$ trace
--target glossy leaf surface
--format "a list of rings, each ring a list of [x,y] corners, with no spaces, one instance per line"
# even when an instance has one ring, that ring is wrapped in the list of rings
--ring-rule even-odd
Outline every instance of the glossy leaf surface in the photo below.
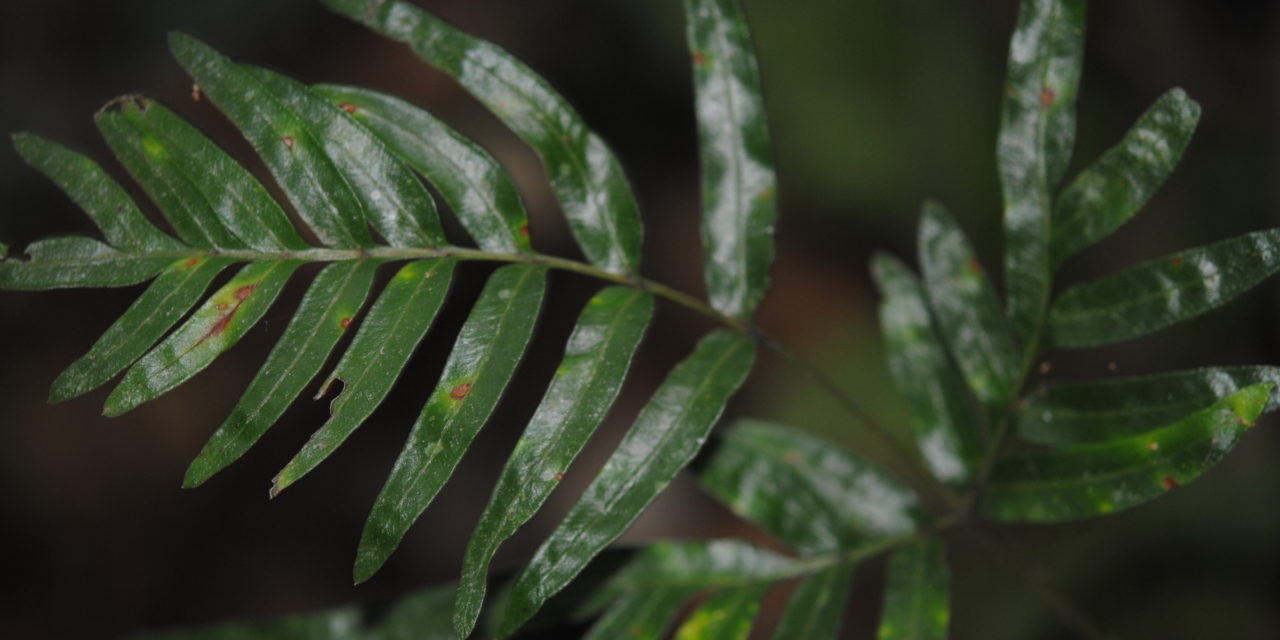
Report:
[[[150,279],[167,268],[172,261],[172,257],[143,257],[119,251],[91,238],[71,236],[44,239],[28,245],[24,251],[26,260],[14,255],[0,262],[0,290],[36,290],[81,287],[114,287],[131,285]]]
[[[1077,176],[1058,197],[1052,217],[1051,262],[1055,268],[1071,255],[1105,237],[1130,219],[1148,200],[1172,172],[1190,140],[1200,116],[1200,106],[1181,89],[1176,88],[1167,92],[1136,122],[1123,139]]]
[[[681,625],[674,636],[675,640],[745,640],[751,632],[753,622],[769,585],[765,584],[755,584],[750,586],[727,588],[713,594],[702,602]]]
[[[494,271],[459,334],[436,388],[432,391],[372,509],[361,536],[354,572],[357,583],[365,581],[382,565],[398,545],[406,532],[443,486],[474,437],[491,414],[512,376],[531,338],[545,288],[545,268],[529,265],[510,265]]]
[[[657,494],[692,459],[719,418],[730,396],[743,383],[755,359],[755,342],[739,334],[721,330],[709,334],[700,341],[692,354],[674,368],[640,413],[630,430],[581,497],[518,577],[498,635],[508,636],[585,567],[605,546],[620,536]]]
[[[963,232],[941,206],[932,201],[924,205],[919,238],[919,252],[925,289],[939,327],[959,368],[967,381],[970,389],[990,415],[998,415],[1013,391],[1018,367],[1016,352],[996,292]]]
[[[1014,329],[1024,341],[1028,339],[1048,300],[1051,270],[1049,251],[1052,197],[1071,158],[1076,128],[1075,104],[1083,54],[1085,0],[1022,0],[1009,52],[997,150],[997,162],[1004,204],[1005,251],[1005,275],[1008,311]]]
[[[652,587],[628,592],[618,598],[593,625],[583,640],[613,640],[617,638],[628,638],[634,640],[662,640],[672,625],[682,605],[696,592],[697,588],[680,585],[675,587]]]
[[[890,371],[897,389],[908,403],[916,441],[922,457],[935,477],[945,482],[964,482],[982,453],[982,434],[973,413],[964,379],[950,358],[932,318],[926,297],[919,283],[906,266],[894,258],[881,254],[873,257],[872,274],[882,298],[879,316]]]
[[[1264,382],[1280,384],[1280,368],[1268,366],[1239,366],[1196,369],[1125,378],[1055,383],[1029,395],[1025,405],[1017,409],[1016,422],[1019,435],[1029,441],[1044,444],[1098,443],[1130,437],[1174,422],[1248,386]],[[1273,394],[1263,411],[1270,411],[1280,407],[1280,402]]]
[[[243,268],[225,285],[206,300],[182,326],[133,365],[107,399],[104,413],[109,416],[119,415],[170,390],[205,368],[220,354],[235,344],[262,316],[274,301],[290,276],[301,263],[295,261],[251,263]]]
[[[57,184],[94,222],[102,232],[108,244],[121,250],[176,250],[182,248],[182,244],[158,229],[145,218],[127,192],[114,180],[107,175],[97,163],[85,156],[33,134],[20,133],[13,136],[14,147],[28,164]]]
[[[565,353],[549,388],[507,463],[467,548],[459,589],[457,624],[460,637],[472,629],[483,602],[488,565],[496,549],[536,512],[567,472],[570,464],[605,417],[620,390],[634,354],[654,313],[652,294],[617,285],[603,290],[589,301],[565,347]]]
[[[412,4],[401,0],[325,0],[326,6],[393,39],[408,43],[419,57],[449,75],[487,107],[532,147],[542,160],[575,239],[590,262],[615,274],[638,271],[642,232],[637,203],[621,167],[612,152],[569,105],[547,82],[499,47],[458,30]]]
[[[174,56],[200,87],[202,92],[233,122],[255,149],[293,205],[295,210],[325,245],[343,247],[365,247],[374,244],[366,223],[363,205],[326,152],[327,139],[320,138],[304,118],[287,104],[250,69],[237,64],[190,36],[170,34],[170,47]]]
[[[406,162],[429,180],[439,191],[461,223],[482,249],[500,254],[531,250],[527,215],[514,182],[502,167],[484,150],[424,110],[397,98],[371,90],[344,86],[321,85],[312,88],[349,112],[376,135]]]
[[[197,486],[239,458],[273,425],[316,374],[363,306],[368,296],[379,260],[354,260],[330,264],[316,277],[270,354],[229,416],[216,431],[186,471],[184,487]]]
[[[1206,246],[1149,261],[1104,278],[1069,288],[1053,303],[1048,320],[1048,338],[1055,347],[1086,347],[1133,339],[1181,322],[1223,305],[1280,270],[1280,228],[1249,233]]]
[[[916,527],[916,497],[908,488],[868,463],[830,443],[804,432],[761,421],[742,420],[726,431],[699,478],[705,489],[739,515],[758,525],[801,554],[852,548],[871,540],[910,533]]]
[[[851,561],[830,566],[804,578],[795,589],[772,635],[772,640],[836,640],[839,635],[843,614],[852,584],[854,565]]]
[[[50,394],[50,402],[60,402],[77,397],[101,386],[144,354],[197,303],[215,277],[233,261],[223,258],[190,258],[171,263],[109,328],[84,356],[74,362],[54,381]]]
[[[945,549],[940,539],[930,537],[913,542],[894,551],[890,558],[883,610],[877,636],[881,640],[947,640],[950,616],[949,571],[946,562]]]
[[[985,514],[999,520],[1048,522],[1082,519],[1118,511],[1146,502],[1193,480],[1227,454],[1267,405],[1274,385],[1269,382],[1250,386],[1172,424],[1136,436],[1095,444],[1080,444],[1040,449],[1009,457],[997,463],[979,509]]]
[[[705,257],[704,273],[711,306],[727,315],[749,320],[768,288],[768,272],[773,259],[773,232],[776,219],[776,187],[771,146],[760,88],[760,78],[744,15],[738,0],[684,0],[688,46],[692,56],[701,164],[702,234]]]
[[[342,381],[340,394],[330,403],[331,416],[274,479],[271,491],[273,497],[309,472],[342,444],[350,434],[364,422],[383,401],[432,323],[443,304],[451,283],[455,261],[447,260],[414,261],[403,266],[386,286],[362,323],[351,344],[334,370],[322,385],[317,397],[322,397],[334,381]]]

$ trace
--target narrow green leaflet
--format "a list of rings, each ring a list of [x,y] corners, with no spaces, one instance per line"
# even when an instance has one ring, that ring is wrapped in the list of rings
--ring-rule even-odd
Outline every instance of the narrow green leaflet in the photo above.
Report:
[[[117,101],[97,113],[96,121],[99,131],[118,159],[157,206],[180,238],[189,245],[202,248],[218,247],[232,249],[248,248],[227,226],[189,175],[183,172],[175,158],[189,153],[185,148],[176,148],[137,125],[146,106],[126,98]]]
[[[969,387],[990,416],[1002,411],[1013,390],[1018,372],[1017,355],[994,288],[959,226],[939,204],[931,201],[925,203],[920,227],[919,252],[925,288],[939,327]]]
[[[1133,339],[1173,325],[1223,305],[1280,270],[1280,228],[1251,233],[1150,261],[1097,280],[1072,287],[1061,294],[1051,308],[1048,321],[1048,340],[1055,347],[1086,347]]]
[[[392,247],[432,247],[447,245],[433,198],[411,170],[379,139],[336,104],[297,81],[262,68],[244,66],[246,70],[281,103],[300,117],[314,137],[323,144],[325,154],[348,184],[355,197],[361,202],[369,222]]]
[[[844,562],[823,569],[803,579],[793,593],[772,636],[772,640],[834,640],[838,638],[845,606],[849,598],[855,564],[851,562]]]
[[[364,320],[351,344],[334,370],[324,382],[317,397],[322,397],[333,382],[341,381],[344,387],[330,405],[331,416],[275,478],[271,490],[273,497],[309,472],[335,450],[384,400],[417,346],[425,335],[443,304],[451,283],[455,260],[417,260],[404,265],[386,286]]]
[[[1200,116],[1200,106],[1179,87],[1166,93],[1142,115],[1121,141],[1078,175],[1059,195],[1052,217],[1051,264],[1056,268],[1069,256],[1103,238],[1125,223],[1142,207],[1173,171],[1192,136]]]
[[[563,588],[595,555],[624,532],[646,506],[695,455],[718,420],[730,396],[745,379],[755,360],[755,344],[749,337],[719,329],[703,338],[689,357],[675,367],[643,409],[631,429],[582,496],[517,579],[498,636],[507,636],[532,616],[546,600]]]
[[[205,368],[220,354],[235,344],[265,313],[291,275],[301,263],[297,261],[251,263],[243,268],[225,285],[206,300],[182,326],[133,365],[107,399],[104,413],[109,416],[119,415],[170,390]]]
[[[1269,366],[1240,366],[1196,369],[1125,378],[1053,383],[1028,396],[1016,415],[1017,432],[1025,440],[1042,444],[1098,443],[1130,437],[1176,421],[1248,386],[1264,382],[1280,384],[1280,368]],[[1263,411],[1272,411],[1280,406],[1280,401],[1273,395]]]
[[[326,6],[390,38],[409,44],[420,58],[449,75],[487,107],[533,148],[542,160],[578,244],[590,263],[615,273],[638,272],[642,232],[637,203],[621,167],[605,143],[590,130],[569,104],[535,73],[496,45],[466,34],[404,0],[325,0]]]
[[[344,86],[320,85],[312,88],[336,103],[362,123],[407,163],[422,174],[435,186],[462,224],[483,250],[499,253],[531,252],[527,214],[514,182],[504,169],[482,148],[461,135],[426,111],[398,98],[371,90]]]
[[[361,640],[457,640],[449,624],[454,594],[453,585],[445,585],[426,589],[399,599],[361,636]]]
[[[28,164],[55,182],[97,225],[110,245],[123,250],[150,251],[183,249],[182,244],[159,230],[146,219],[126,191],[103,171],[97,163],[85,156],[33,134],[20,133],[13,136],[14,147]]]
[[[232,263],[231,259],[194,257],[171,263],[106,331],[85,355],[71,364],[53,383],[49,398],[50,403],[66,401],[88,392],[104,384],[146,352],[196,304],[215,276]]]
[[[251,173],[195,128],[161,104],[142,96],[120,101],[118,111],[107,110],[99,113],[99,127],[108,126],[131,145],[157,179],[170,183],[176,194],[187,198],[187,202],[177,202],[172,211],[181,212],[184,206],[193,208],[187,213],[200,219],[211,218],[231,232],[243,245],[262,251],[299,250],[308,248],[278,203]],[[134,128],[131,133],[124,128],[126,124]],[[115,121],[110,125],[104,125],[104,121]]]
[[[236,64],[199,41],[184,34],[170,34],[170,47],[174,56],[200,87],[202,92],[235,124],[255,149],[291,202],[298,214],[325,245],[343,247],[365,247],[374,244],[366,223],[363,205],[327,153],[327,140],[316,137],[307,121],[283,102],[248,69]]]
[[[754,620],[770,584],[753,584],[755,585],[725,589],[715,593],[702,602],[698,607],[682,624],[674,636],[675,640],[745,640],[751,631]]]
[[[1040,449],[1003,459],[996,465],[980,508],[985,515],[1002,520],[1048,522],[1082,519],[1118,511],[1146,502],[1194,479],[1225,456],[1267,405],[1274,383],[1267,382],[1248,387],[1170,425],[1135,436],[1096,444],[1080,444]]]
[[[626,637],[630,640],[661,640],[672,625],[681,607],[699,589],[681,585],[673,587],[653,587],[626,592],[614,602],[584,636],[584,640],[613,640]]]
[[[771,146],[760,88],[760,78],[744,14],[738,0],[684,0],[688,46],[692,56],[701,163],[702,235],[705,257],[704,270],[710,305],[729,316],[748,320],[766,293],[774,251],[773,234],[776,217],[776,187]]]
[[[13,257],[0,261],[0,290],[37,290],[80,287],[114,287],[131,285],[150,279],[168,267],[174,257],[140,257],[134,254],[121,252],[90,238],[70,236],[44,239],[28,245],[24,252],[29,259]]]
[[[930,536],[895,550],[889,560],[888,576],[883,610],[877,636],[879,640],[947,640],[950,616],[949,573],[942,541]]]
[[[915,494],[893,478],[833,444],[803,432],[758,420],[742,420],[726,431],[699,478],[704,488],[742,517],[762,527],[797,552],[804,554],[851,548],[879,539],[908,534],[915,529],[918,508]]]
[[[545,289],[545,267],[517,264],[500,268],[492,274],[459,335],[437,385],[413,427],[405,445],[373,507],[361,537],[354,572],[356,583],[365,581],[387,560],[407,531],[445,483],[477,432],[490,416],[530,341]]]
[[[983,434],[973,412],[963,378],[949,356],[932,319],[924,293],[916,279],[905,265],[890,256],[879,254],[872,259],[873,277],[882,297],[879,316],[890,371],[897,388],[906,400],[910,410],[917,443],[922,457],[935,477],[945,482],[959,483],[967,479],[983,450]]]
[[[468,545],[462,573],[456,622],[460,638],[466,636],[474,625],[484,598],[487,570],[496,548],[537,511],[568,470],[569,465],[602,421],[621,388],[632,359],[653,314],[653,295],[621,285],[604,289],[586,305],[566,345],[564,357],[549,388],[503,470],[491,498]]]
[[[316,277],[277,343],[230,415],[211,437],[185,474],[183,487],[198,486],[243,455],[284,412],[316,374],[363,306],[368,296],[379,260],[352,260],[330,264]]]
[[[1052,197],[1071,158],[1075,135],[1075,106],[1083,53],[1085,0],[1022,0],[1010,47],[997,152],[997,160],[1004,204],[1006,290],[1009,316],[1018,335],[1026,342],[1048,299],[1051,273],[1049,251]]]

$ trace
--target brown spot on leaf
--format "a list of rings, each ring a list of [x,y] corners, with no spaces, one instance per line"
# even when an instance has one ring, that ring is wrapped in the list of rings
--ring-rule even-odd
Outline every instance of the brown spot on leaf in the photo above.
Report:
[[[354,105],[349,103],[341,103],[339,106],[345,111],[350,114],[355,114],[358,108]]]
[[[1112,361],[1107,363],[1107,370],[1113,372],[1117,370],[1118,366],[1116,362]]]
[[[193,101],[197,102],[201,101],[202,97],[202,87],[198,84],[193,84],[191,91],[191,97]]]
[[[1006,95],[1012,97],[1016,94],[1015,88],[1011,85],[1006,85],[1005,90]]]
[[[569,142],[569,137],[566,133],[566,135],[561,135],[560,138],[561,141],[566,143]]]
[[[557,472],[554,477],[557,482],[559,482],[563,480],[565,476],[563,472]]]
[[[1051,366],[1050,362],[1046,360],[1041,363],[1038,368],[1039,373],[1042,375],[1048,374],[1051,370]]]
[[[526,223],[521,225],[518,232],[519,232],[520,236],[527,238],[530,234],[529,225]]]
[[[1172,266],[1176,268],[1182,266],[1183,261],[1180,256],[1176,255],[1172,257],[1171,262]]]
[[[184,261],[183,265],[188,268],[196,266],[199,262],[198,258],[193,257],[188,259],[189,260]]]
[[[794,450],[790,450],[784,456],[784,461],[789,465],[798,467],[803,463],[803,459],[799,452]]]
[[[967,264],[967,268],[970,273],[975,276],[983,274],[983,269],[980,263],[974,258],[970,258]]]
[[[248,298],[258,287],[259,283],[254,283],[254,284],[242,286],[235,291],[233,295],[238,302],[241,302]]]
[[[1162,483],[1166,491],[1167,490],[1171,490],[1180,486],[1177,480],[1170,476],[1166,476],[1162,478]]]
[[[759,199],[766,199],[772,197],[773,193],[772,189],[767,188],[760,191],[758,195]]]
[[[340,327],[344,330],[348,329],[352,325],[353,318],[349,316],[341,319],[340,323]]]
[[[1056,95],[1052,89],[1046,87],[1041,91],[1040,102],[1041,109],[1047,109],[1053,104],[1056,99]]]
[[[291,136],[286,135],[282,139],[287,148],[292,149],[296,140]]]
[[[696,51],[692,53],[692,60],[694,64],[698,66],[704,66],[707,62],[707,58],[705,54],[701,52]]]
[[[1159,448],[1159,444],[1160,443],[1152,441],[1154,442],[1149,443],[1147,448],[1151,451],[1157,451]]]
[[[456,386],[449,392],[449,397],[455,400],[461,400],[467,396],[472,387],[472,382],[468,382]]]

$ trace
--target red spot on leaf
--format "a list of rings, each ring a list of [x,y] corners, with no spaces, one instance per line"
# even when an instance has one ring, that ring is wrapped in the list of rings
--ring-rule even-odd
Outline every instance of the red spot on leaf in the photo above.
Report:
[[[358,108],[354,105],[349,103],[341,103],[339,106],[345,111],[350,114],[355,114]]]
[[[1180,256],[1176,255],[1172,257],[1171,262],[1172,266],[1176,268],[1182,266],[1183,261]]]
[[[352,323],[353,318],[349,316],[341,319],[340,323],[340,327],[344,330],[348,329]]]
[[[1046,109],[1050,107],[1056,99],[1056,95],[1052,89],[1047,87],[1042,90],[1040,98],[1040,105],[1042,109]]]
[[[1159,448],[1159,443],[1154,441],[1148,444],[1148,449],[1151,451],[1157,451]]]
[[[772,197],[774,190],[766,188],[759,192],[758,197],[761,199],[766,199]]]
[[[198,84],[192,84],[191,96],[193,101],[198,102],[202,99],[202,87]]]
[[[707,57],[701,52],[694,51],[692,55],[692,60],[695,65],[702,66],[707,63]]]
[[[564,479],[564,473],[558,472],[555,475],[555,479],[558,483]]]
[[[468,382],[456,386],[449,392],[449,397],[455,400],[461,400],[467,396],[472,387],[472,383]]]
[[[1167,490],[1171,490],[1180,486],[1177,480],[1170,476],[1166,476],[1162,479],[1162,483],[1166,491]]]
[[[529,225],[526,223],[519,228],[519,232],[520,236],[528,238],[530,234]]]
[[[242,302],[246,299],[257,289],[259,285],[258,283],[254,283],[254,284],[242,286],[235,291],[233,295],[236,301]]]
[[[975,276],[983,274],[983,269],[980,263],[974,258],[970,258],[967,264],[967,268],[970,273]]]
[[[286,135],[282,139],[287,148],[292,149],[296,140],[291,136]]]
[[[183,263],[184,267],[190,268],[196,266],[199,262],[199,258],[190,258]]]

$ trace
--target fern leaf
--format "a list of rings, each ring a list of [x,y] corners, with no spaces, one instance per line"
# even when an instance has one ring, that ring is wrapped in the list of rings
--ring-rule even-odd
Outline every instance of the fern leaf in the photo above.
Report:
[[[834,564],[803,579],[793,593],[772,636],[772,640],[836,640],[839,635],[842,618],[852,585],[855,563],[846,561]]]
[[[90,238],[73,236],[44,239],[28,245],[25,250],[26,260],[9,258],[0,263],[0,289],[17,290],[38,290],[80,287],[115,287],[133,285],[147,280],[157,275],[171,264],[172,256],[147,256],[123,252]]]
[[[684,0],[688,46],[692,54],[702,176],[702,235],[705,252],[705,276],[710,305],[729,316],[749,320],[768,288],[768,273],[773,257],[776,190],[772,153],[760,89],[759,73],[739,0]]]
[[[675,640],[745,640],[751,632],[755,616],[766,593],[771,585],[765,583],[723,589],[713,594],[702,602],[679,628],[674,636]]]
[[[692,354],[674,368],[640,413],[631,429],[588,488],[518,577],[497,635],[508,636],[585,567],[605,546],[620,536],[657,494],[692,459],[719,418],[731,394],[742,384],[755,359],[755,343],[741,335],[721,330],[702,338]]]
[[[354,573],[356,583],[368,579],[387,559],[413,523],[445,483],[476,433],[489,417],[517,366],[532,335],[533,319],[538,316],[545,286],[545,268],[531,265],[510,265],[497,270],[490,278],[463,327],[443,371],[373,507],[361,537]]]
[[[591,263],[614,273],[638,272],[642,232],[637,203],[621,167],[612,152],[558,93],[542,78],[494,44],[468,35],[408,2],[400,0],[325,0],[326,6],[390,38],[409,44],[421,59],[450,75],[531,146],[541,159],[578,245]]]
[[[333,372],[324,381],[316,398],[322,397],[333,382],[340,381],[345,385],[330,406],[331,416],[274,479],[271,491],[273,497],[308,473],[336,449],[383,401],[442,306],[452,280],[455,260],[414,261],[402,267],[387,285],[362,323],[354,339]]]
[[[205,368],[220,354],[235,344],[266,312],[292,274],[302,263],[298,261],[253,262],[243,268],[225,285],[215,293],[177,330],[131,367],[107,400],[104,413],[109,416],[120,415],[170,390]]]
[[[184,481],[184,487],[197,486],[244,454],[277,420],[316,374],[363,306],[369,293],[379,260],[353,260],[330,264],[315,278],[289,323],[265,362],[229,416],[217,430],[187,470]]]
[[[367,127],[406,162],[431,182],[472,237],[484,250],[499,253],[531,252],[527,214],[513,180],[488,153],[427,112],[405,101],[372,90],[341,86],[321,85],[312,88],[336,103]]]
[[[894,551],[890,558],[884,606],[877,636],[880,640],[899,640],[905,638],[916,640],[947,640],[950,618],[949,572],[946,563],[945,548],[940,540],[930,537],[912,543]]]
[[[1049,248],[1052,195],[1070,161],[1075,135],[1075,104],[1083,55],[1085,0],[1022,0],[1018,20],[1010,47],[997,153],[1004,205],[1005,247],[1005,272],[1008,312],[1013,328],[1022,340],[1027,341],[1048,300],[1051,269]]]
[[[586,305],[566,346],[563,359],[550,386],[502,472],[492,496],[469,543],[464,560],[455,625],[460,638],[468,636],[476,622],[485,593],[487,569],[496,549],[539,509],[603,419],[620,390],[634,354],[653,314],[653,295],[626,287],[609,287],[598,294]]]

